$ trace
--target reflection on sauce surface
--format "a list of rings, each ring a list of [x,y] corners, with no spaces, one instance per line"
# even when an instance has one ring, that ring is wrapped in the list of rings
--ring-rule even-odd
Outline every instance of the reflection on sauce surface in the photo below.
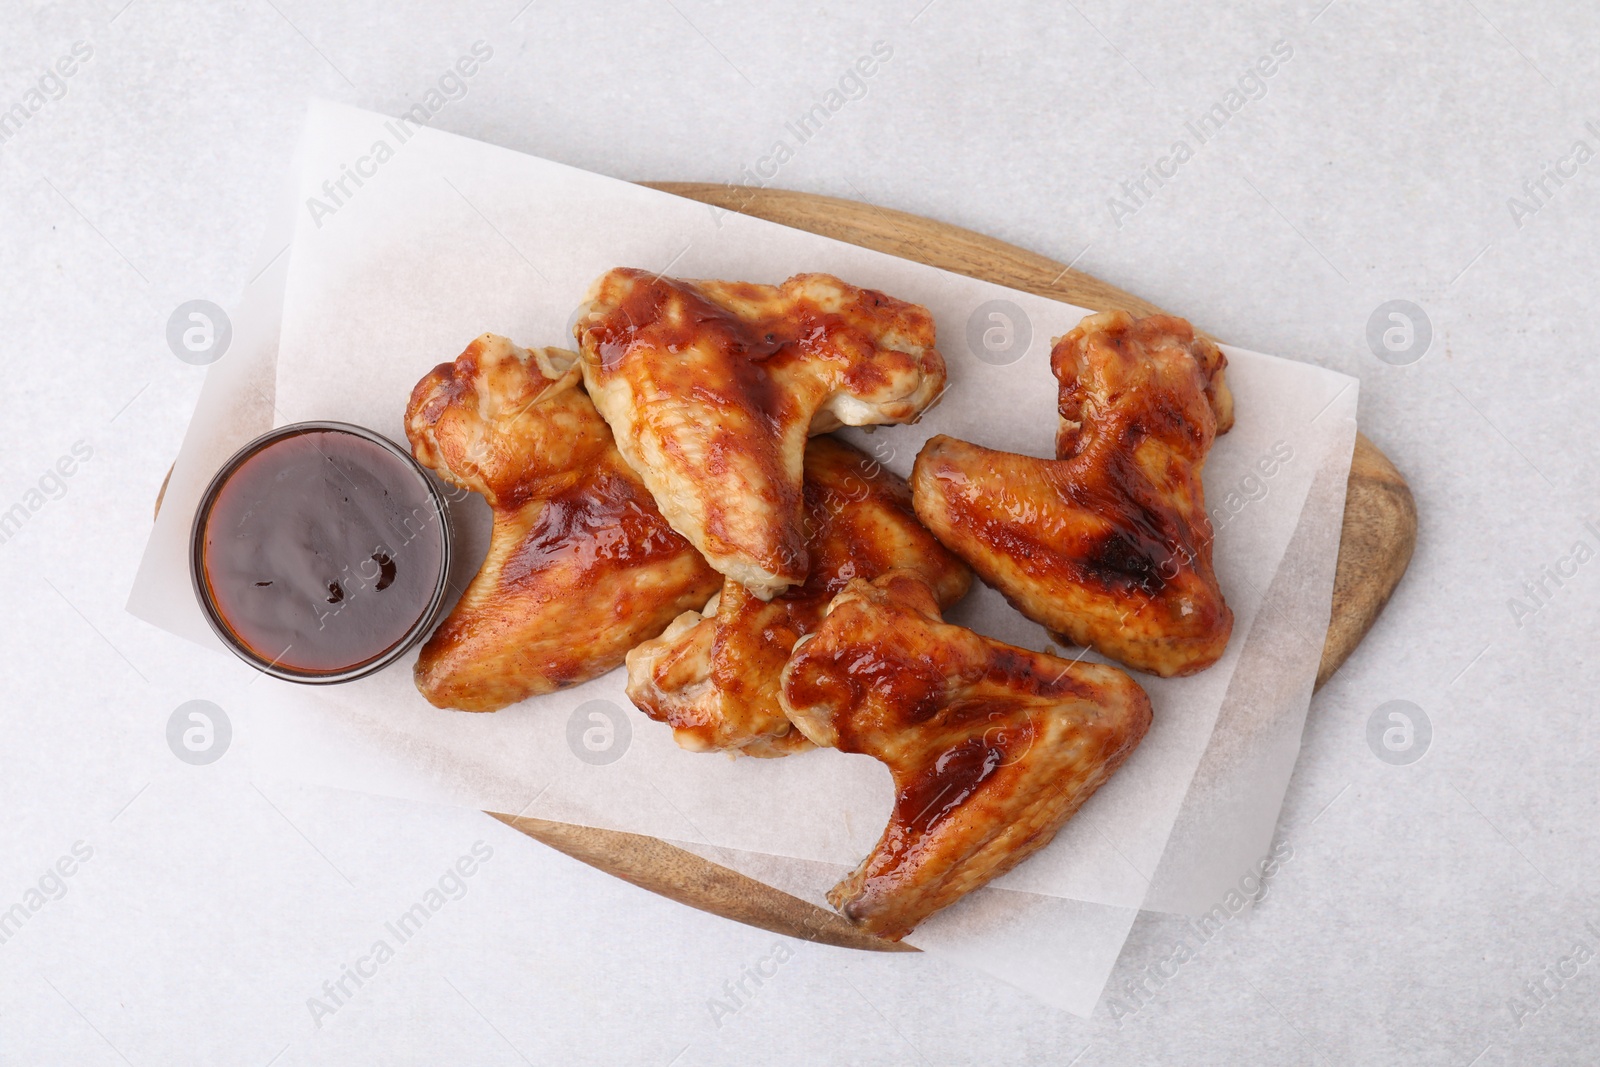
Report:
[[[300,432],[267,443],[241,462],[222,484],[204,518],[202,555],[204,583],[217,615],[238,643],[259,659],[293,672],[336,674],[377,659],[400,643],[430,608],[440,577],[445,549],[440,516],[426,482],[412,466],[377,443],[349,432],[319,429]]]

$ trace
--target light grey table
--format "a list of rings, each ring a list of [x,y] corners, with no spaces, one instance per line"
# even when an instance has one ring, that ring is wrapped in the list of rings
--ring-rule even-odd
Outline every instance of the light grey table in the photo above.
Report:
[[[0,1062],[23,1064],[599,1063],[1592,1064],[1600,1031],[1600,819],[1597,517],[1600,332],[1588,307],[1600,269],[1600,120],[1592,11],[1490,0],[1421,4],[980,4],[965,0],[795,7],[660,0],[621,5],[540,0],[475,5],[248,0],[217,5],[109,1],[0,8],[0,229],[0,332],[8,425],[0,460],[0,511],[24,505],[0,545],[4,837],[0,855]],[[477,41],[493,53],[438,111],[434,125],[623,178],[767,182],[871,201],[963,224],[1082,266],[1246,346],[1323,364],[1362,378],[1362,425],[1415,486],[1423,526],[1412,571],[1366,644],[1315,701],[1278,834],[1291,851],[1258,910],[1202,944],[1178,918],[1141,918],[1096,1018],[1061,1016],[998,984],[942,964],[801,945],[732,1017],[709,1007],[776,939],[656,899],[540,848],[476,815],[322,790],[260,787],[241,753],[202,768],[175,760],[164,735],[172,710],[215,686],[219,664],[120,610],[148,527],[151,496],[178,444],[204,372],[174,359],[163,336],[172,309],[192,298],[229,304],[241,290],[310,93],[395,112],[416,104]],[[361,962],[392,919],[480,840],[493,856],[392,960]],[[1432,727],[1421,759],[1397,765],[1367,742],[1373,713],[1393,699],[1413,702]],[[336,1012],[307,1007],[343,979]]]

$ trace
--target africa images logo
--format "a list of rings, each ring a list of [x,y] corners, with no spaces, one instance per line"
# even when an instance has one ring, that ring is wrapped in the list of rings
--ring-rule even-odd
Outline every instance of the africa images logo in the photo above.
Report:
[[[1568,582],[1576,578],[1581,568],[1596,556],[1596,549],[1586,538],[1578,537],[1566,553],[1540,568],[1535,577],[1524,581],[1521,590],[1522,596],[1508,597],[1507,606],[1518,629],[1550,603]],[[1584,522],[1584,531],[1595,538],[1595,543],[1600,545],[1600,530],[1592,519]]]
[[[426,925],[451,902],[463,899],[469,892],[469,882],[494,856],[493,847],[480,839],[443,871],[415,902],[384,925],[384,934],[373,941],[366,952],[350,963],[342,963],[337,976],[324,982],[318,994],[307,998],[306,1004],[316,1028],[321,1029],[324,1022],[353,1000],[368,981],[376,977],[381,968],[396,957],[398,949],[417,936]]]
[[[18,101],[0,110],[0,144],[5,144],[18,135],[26,124],[50,103],[67,96],[68,82],[94,55],[94,48],[85,41],[77,41],[71,47],[69,53],[61,56],[37,79],[35,85],[26,90]]]
[[[469,82],[494,55],[493,47],[484,39],[472,43],[469,55],[464,55],[442,73],[423,95],[422,101],[408,109],[399,118],[386,121],[383,128],[395,139],[392,146],[386,138],[379,138],[352,164],[341,162],[338,174],[324,181],[321,188],[322,196],[311,196],[305,201],[308,213],[318,229],[322,228],[324,219],[337,213],[367,181],[377,176],[379,167],[394,158],[398,149],[424,128],[450,103],[464,98],[469,93]]]
[[[1178,176],[1181,167],[1195,157],[1199,148],[1217,137],[1232,118],[1249,104],[1267,96],[1268,82],[1294,55],[1294,47],[1288,40],[1280,40],[1271,47],[1270,53],[1260,56],[1236,78],[1234,84],[1206,109],[1183,123],[1185,136],[1175,139],[1166,154],[1159,157],[1133,177],[1120,183],[1118,195],[1108,196],[1107,205],[1116,228],[1121,229],[1125,221],[1151,202],[1159,190]]]

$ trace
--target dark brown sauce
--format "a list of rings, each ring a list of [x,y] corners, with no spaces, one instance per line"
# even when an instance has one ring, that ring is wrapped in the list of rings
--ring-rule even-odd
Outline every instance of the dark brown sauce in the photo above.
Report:
[[[206,590],[218,617],[239,644],[260,660],[286,670],[314,674],[336,674],[375,660],[404,640],[432,605],[444,562],[444,535],[435,500],[418,472],[382,446],[353,433],[318,428],[268,442],[240,463],[219,488],[204,519],[202,557]]]

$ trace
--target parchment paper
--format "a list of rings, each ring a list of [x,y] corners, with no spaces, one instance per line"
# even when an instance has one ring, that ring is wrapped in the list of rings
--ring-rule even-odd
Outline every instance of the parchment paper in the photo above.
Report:
[[[216,646],[191,599],[182,560],[188,525],[203,482],[231,451],[267,424],[329,417],[368,425],[401,441],[400,414],[413,382],[487,329],[528,345],[567,344],[569,319],[588,281],[613,265],[633,265],[678,275],[776,282],[797,271],[824,270],[932,308],[952,381],[943,403],[919,425],[850,436],[903,475],[924,439],[939,431],[1015,451],[1048,456],[1053,443],[1055,387],[1046,363],[1051,336],[1067,331],[1086,311],[446,134],[412,130],[402,144],[395,119],[317,102],[294,165],[293,244],[256,283],[236,318],[234,350],[212,370],[128,606],[157,625]],[[1321,469],[1320,508],[1341,508],[1357,399],[1354,380],[1312,367],[1228,347],[1239,422],[1215,447],[1206,470],[1207,496],[1218,525],[1216,567],[1236,616],[1235,637],[1221,663],[1193,679],[1141,678],[1157,711],[1146,742],[1045,851],[919,931],[928,942],[1080,1014],[1088,1011],[1139,906],[1214,897],[1215,866],[1164,857],[1177,824],[1188,857],[1220,840],[1248,853],[1276,818],[1316,658],[1257,639],[1257,618]],[[878,838],[890,804],[887,770],[868,758],[827,751],[770,761],[687,754],[625,700],[621,672],[488,716],[436,711],[411,687],[409,661],[362,682],[316,691],[250,675],[238,705],[259,708],[262,726],[293,724],[276,746],[286,770],[321,780],[421,797],[645,833],[721,851],[728,865],[796,862],[820,871],[852,867]],[[1290,682],[1274,706],[1275,742],[1246,730],[1243,748],[1275,769],[1263,778],[1238,773],[1248,760],[1224,759],[1212,733],[1244,661],[1258,660],[1248,675]],[[574,711],[591,700],[609,700],[631,736],[621,757],[602,766],[578,758],[567,737]],[[1047,648],[1046,634],[980,588],[949,617],[997,638]],[[1014,330],[1032,335],[1020,359],[999,367],[968,343],[969,328],[999,299]],[[1273,610],[1317,636],[1325,626],[1329,589],[1305,579]],[[1297,545],[1297,566],[1330,579],[1337,534]],[[1047,943],[1087,946],[1067,983],[1046,981]],[[482,509],[461,508],[466,575],[482,550]],[[1230,803],[1180,820],[1186,796],[1212,797],[1217,776],[1232,776]],[[325,755],[360,750],[387,767],[387,778]],[[371,174],[334,203],[327,187],[352,170]],[[282,279],[282,326],[273,345],[276,280]],[[1039,898],[1078,902],[1064,915]],[[1047,913],[1053,936],[1032,936]]]

